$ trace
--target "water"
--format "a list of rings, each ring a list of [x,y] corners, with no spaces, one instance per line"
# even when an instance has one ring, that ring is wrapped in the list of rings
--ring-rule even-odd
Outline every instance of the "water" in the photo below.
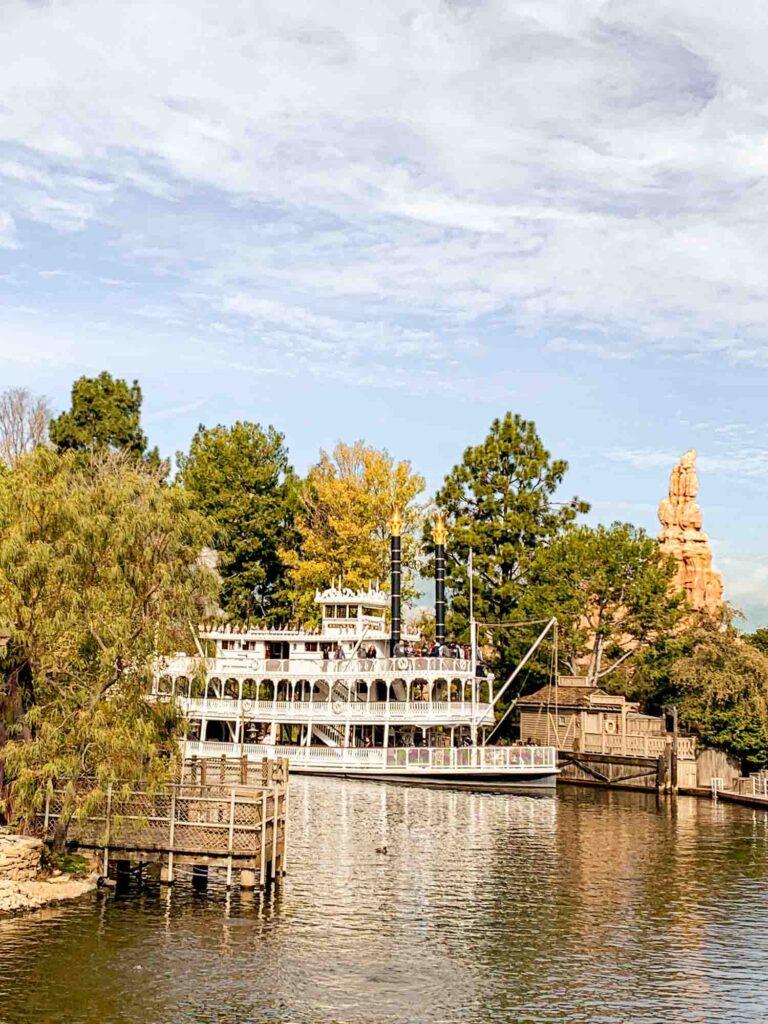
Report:
[[[293,779],[289,877],[270,899],[150,889],[134,896],[94,895],[74,905],[0,923],[0,1020],[5,1024],[193,1024],[253,1024],[261,1022],[559,1022],[764,1022],[768,1017],[768,813],[687,798],[660,805],[649,795],[565,789],[555,798],[473,794],[316,778]]]

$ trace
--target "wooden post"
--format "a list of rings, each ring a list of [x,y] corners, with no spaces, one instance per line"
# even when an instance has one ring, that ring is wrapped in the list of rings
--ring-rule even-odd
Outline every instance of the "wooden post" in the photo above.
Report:
[[[274,784],[272,791],[272,827],[273,831],[272,840],[272,858],[270,868],[270,875],[273,880],[276,878],[277,870],[276,866],[277,858],[278,832],[278,821],[279,797],[280,787]]]
[[[261,844],[260,859],[259,886],[260,890],[264,891],[266,880],[266,827],[267,805],[267,789],[262,789],[261,814]]]
[[[230,799],[229,829],[228,838],[228,849],[227,878],[226,885],[228,889],[231,888],[233,863],[234,843],[235,804],[236,792],[234,786],[231,790]]]
[[[286,781],[284,790],[283,805],[283,846],[281,860],[281,872],[284,877],[287,872],[287,855],[288,823],[289,787],[287,780]]]
[[[166,884],[173,884],[174,880],[174,857],[175,835],[176,807],[177,787],[173,786],[171,792],[170,818],[169,833],[169,845],[167,875]]]
[[[50,793],[48,790],[46,793],[45,805],[44,818],[44,833],[46,837],[48,832],[50,812]]]
[[[247,756],[243,754],[240,760],[240,783],[243,785],[247,785],[248,779],[248,760]]]
[[[112,783],[110,782],[107,789],[106,819],[105,822],[105,844],[103,856],[103,868],[102,873],[105,878],[108,876],[109,860],[109,846],[111,835],[111,818],[112,796]]]

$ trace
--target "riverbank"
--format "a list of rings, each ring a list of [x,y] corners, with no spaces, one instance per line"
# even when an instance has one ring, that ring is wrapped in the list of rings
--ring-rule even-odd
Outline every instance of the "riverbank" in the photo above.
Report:
[[[62,872],[45,872],[42,868],[43,843],[37,838],[0,832],[0,917],[36,911],[44,907],[76,899],[96,889],[98,877],[96,873],[84,875],[74,875]]]

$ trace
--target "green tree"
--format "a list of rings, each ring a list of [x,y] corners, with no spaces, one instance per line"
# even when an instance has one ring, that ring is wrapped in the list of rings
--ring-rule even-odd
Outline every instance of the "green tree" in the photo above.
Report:
[[[71,392],[71,409],[51,420],[49,432],[51,442],[60,452],[69,451],[88,452],[102,449],[119,450],[132,455],[146,458],[155,463],[159,461],[157,450],[147,453],[147,439],[140,425],[142,393],[137,380],[130,385],[124,379],[115,379],[106,371],[94,378],[82,377],[74,382]]]
[[[185,649],[191,640],[190,624],[198,621],[214,586],[214,576],[200,565],[199,552],[208,539],[207,523],[191,507],[183,489],[162,487],[161,473],[121,453],[101,452],[86,456],[38,448],[0,477],[0,619],[10,627],[16,668],[24,685],[22,734],[7,744],[2,753],[10,776],[14,813],[29,821],[40,808],[47,790],[64,787],[65,795],[57,842],[63,844],[71,819],[101,800],[108,783],[151,785],[165,779],[176,755],[173,709],[145,701],[156,653]]]
[[[768,657],[753,645],[744,641],[733,627],[723,628],[702,624],[693,628],[686,639],[686,651],[671,664],[667,698],[678,705],[681,724],[697,733],[705,744],[726,749],[742,758],[751,770],[768,766]]]
[[[424,487],[424,479],[414,472],[409,461],[396,462],[389,454],[358,441],[351,445],[338,443],[331,455],[323,451],[319,462],[311,468],[302,487],[300,508],[297,523],[300,535],[300,549],[285,554],[291,566],[291,578],[297,610],[305,621],[313,621],[317,614],[314,598],[316,589],[324,589],[341,576],[345,585],[357,590],[379,580],[386,586],[389,578],[389,552],[390,518],[395,511],[399,512],[402,525],[402,594],[405,601],[415,595],[415,576],[420,559],[421,508],[416,500]]]
[[[628,657],[666,636],[676,627],[685,611],[684,595],[673,590],[675,561],[662,553],[657,542],[640,529],[626,523],[615,523],[608,527],[573,526],[539,549],[531,567],[527,589],[521,601],[521,609],[526,618],[548,618],[553,615],[558,618],[560,658],[572,675],[587,671],[596,678],[608,674]]]
[[[192,441],[189,454],[177,454],[180,482],[190,494],[196,507],[216,524],[215,545],[219,554],[223,606],[232,618],[244,622],[256,618],[272,623],[286,620],[291,614],[291,597],[287,583],[287,569],[282,551],[295,546],[294,520],[297,502],[297,481],[289,463],[283,435],[270,426],[265,430],[260,424],[237,421],[232,427],[199,427]]]
[[[483,443],[466,449],[462,462],[451,471],[435,498],[436,506],[444,512],[449,530],[446,577],[451,596],[451,624],[457,638],[468,638],[469,594],[468,563],[470,548],[473,552],[475,617],[480,623],[499,623],[522,618],[521,608],[536,552],[572,524],[579,513],[588,511],[588,504],[576,498],[563,503],[553,500],[568,468],[565,460],[553,460],[540,439],[534,424],[508,412],[503,419],[496,419]],[[496,668],[503,673],[511,668],[530,641],[531,632],[497,630],[492,634]]]
[[[745,634],[744,639],[764,654],[768,654],[768,628],[763,627],[750,634]]]

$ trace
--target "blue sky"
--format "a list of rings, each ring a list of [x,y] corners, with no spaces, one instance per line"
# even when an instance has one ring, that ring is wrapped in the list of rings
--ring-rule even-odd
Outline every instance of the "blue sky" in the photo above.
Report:
[[[64,408],[73,378],[105,369],[143,384],[146,430],[166,455],[187,445],[195,426],[251,417],[284,430],[297,468],[305,469],[323,446],[360,437],[411,460],[433,486],[496,416],[509,408],[535,420],[548,447],[572,465],[565,489],[593,502],[592,521],[631,520],[653,531],[671,466],[688,447],[698,448],[703,517],[730,600],[748,613],[750,625],[768,624],[768,569],[764,531],[767,480],[768,262],[768,5],[747,0],[728,6],[709,0],[516,0],[388,0],[177,0],[3,2],[0,24],[0,385],[25,384]]]

